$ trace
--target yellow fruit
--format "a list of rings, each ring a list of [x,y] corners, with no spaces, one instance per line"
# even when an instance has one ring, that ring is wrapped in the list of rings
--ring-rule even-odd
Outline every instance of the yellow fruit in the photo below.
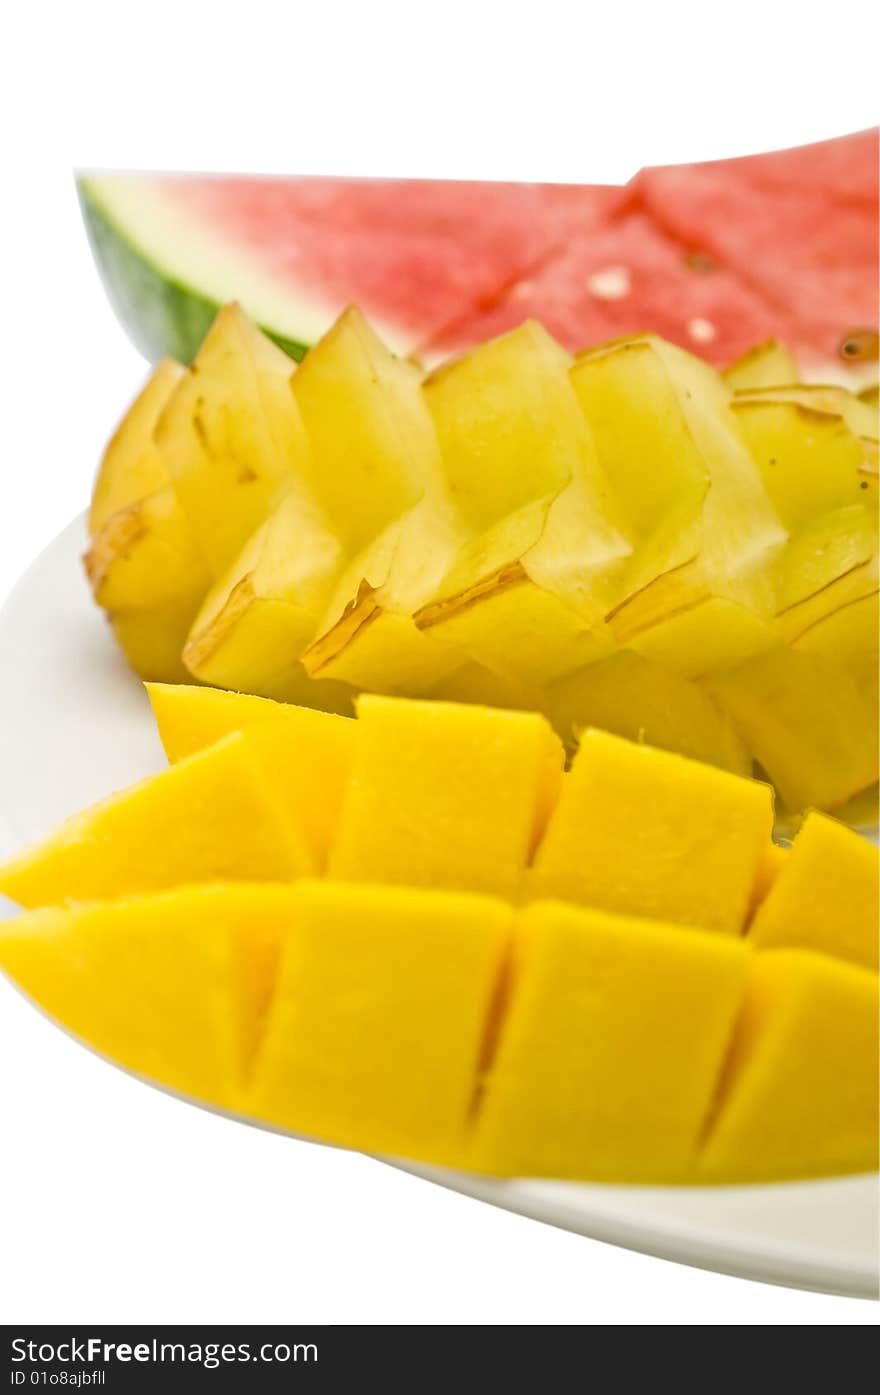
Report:
[[[227,1107],[237,1107],[267,1006],[281,942],[293,918],[293,888],[248,885],[183,888],[146,897],[95,905],[35,911],[0,924],[0,964],[47,1013],[88,1044],[127,1069],[188,1095]]]
[[[618,606],[619,621],[632,630],[643,628],[639,617],[660,614],[651,589],[659,583],[663,595],[674,580],[677,606],[711,593],[760,607],[768,600],[761,572],[767,558],[785,539],[785,531],[768,500],[729,407],[730,394],[716,373],[701,361],[653,335],[641,335],[586,351],[577,358],[571,378],[634,545],[632,560],[624,575]]]
[[[744,1007],[736,1029],[713,1120],[701,1158],[701,1179],[716,1182],[757,1182],[875,1170],[877,1166],[878,1117],[878,978],[868,970],[805,951],[775,950],[753,956]]]
[[[190,672],[203,682],[284,700],[343,710],[350,706],[349,690],[329,683],[314,683],[305,672],[300,658],[315,632],[318,617],[341,564],[340,546],[298,488],[292,488],[266,521],[253,534],[229,568],[205,596],[188,635],[182,656]]]
[[[165,359],[156,367],[147,383],[126,414],[105,451],[94,487],[89,514],[89,534],[94,538],[114,514],[166,485],[168,481],[167,470],[152,435],[160,412],[185,369],[171,359]]]
[[[486,1022],[493,1004],[509,938],[511,908],[495,899],[398,888],[360,887],[304,882],[294,889],[296,908],[285,947],[264,1041],[256,1063],[249,1111],[273,1124],[356,1148],[441,1162],[459,1162],[484,1046]]]
[[[214,689],[180,685],[149,684],[148,692],[165,752],[172,764],[212,745],[232,732],[249,732],[254,751],[263,762],[265,773],[292,811],[310,841],[318,868],[323,867],[349,782],[357,733],[356,723],[340,716],[275,702],[255,696],[230,693]]]
[[[193,544],[190,528],[171,486],[167,484],[112,515],[95,539],[84,559],[87,574],[96,600],[111,616],[153,610],[176,611],[184,622],[189,623],[210,583],[210,576]]]
[[[623,625],[616,628],[617,639],[632,651],[669,668],[686,678],[694,679],[741,665],[755,655],[779,646],[780,636],[770,622],[737,602],[720,597],[707,597],[677,611],[630,634]]]
[[[87,809],[62,824],[54,833],[0,866],[0,893],[27,907],[118,897],[199,881],[248,880],[284,881],[310,873],[315,865],[307,839],[265,772],[246,734],[232,734],[214,746]]]
[[[651,661],[633,652],[623,651],[587,667],[551,686],[540,702],[567,745],[574,745],[582,729],[595,727],[745,775],[752,771],[752,758],[730,719],[701,687],[664,666]]]
[[[592,658],[597,647],[585,632],[601,626],[611,593],[609,579],[631,550],[614,517],[613,500],[567,374],[571,360],[539,325],[531,322],[440,369],[426,381],[425,392],[437,429],[451,495],[460,512],[468,541],[459,551],[433,597],[422,604],[416,615],[417,626],[517,682],[540,683]],[[611,647],[606,639],[599,652]]]
[[[237,304],[221,308],[198,353],[162,411],[156,427],[156,439],[197,546],[214,577],[219,577],[297,476],[310,471],[309,446],[290,387],[291,361],[243,313]]]
[[[704,679],[707,690],[729,714],[752,753],[770,777],[788,810],[797,811],[812,806],[832,810],[875,782],[878,775],[876,712],[870,696],[851,675],[816,655],[784,647],[764,655],[735,670]]]
[[[558,788],[564,758],[561,745],[541,715],[363,695],[358,701],[358,735],[351,781],[328,865],[329,875],[338,880],[406,884],[514,895],[531,851]]]
[[[428,422],[418,411],[418,371],[412,363],[394,357],[355,307],[349,307],[304,358],[292,378],[293,391],[312,449],[314,464],[313,489],[327,517],[342,538],[347,556],[352,556],[422,497],[426,462],[437,449]]]
[[[842,824],[814,811],[807,815],[750,927],[750,937],[758,948],[810,948],[876,970],[878,966],[878,936],[880,932],[880,890],[878,886],[878,848]]]
[[[666,925],[548,903],[532,906],[519,915],[515,935],[514,970],[500,1036],[484,1084],[471,1165],[492,1173],[633,1182],[681,1181],[691,1167],[739,1005],[751,955],[743,942]]]
[[[789,855],[789,848],[769,841],[761,850],[756,869],[756,874],[750,898],[748,919],[751,923],[755,913],[770,891],[785,865]]]
[[[190,619],[182,615],[179,607],[173,604],[168,606],[122,612],[108,618],[116,641],[132,669],[145,680],[175,684],[191,681],[191,676],[180,658]]]
[[[735,391],[747,391],[784,384],[794,384],[800,382],[800,374],[796,358],[788,346],[775,339],[769,339],[745,352],[725,369],[722,376],[729,387]]]
[[[532,898],[559,898],[607,910],[737,935],[743,929],[760,856],[769,839],[773,820],[772,792],[769,786],[591,729],[585,733],[536,857],[529,888]]]
[[[161,412],[184,371],[170,360],[161,364],[123,421],[106,452],[95,489],[89,520],[92,541],[83,561],[96,600],[107,612],[116,637],[133,668],[145,678],[177,682],[185,672],[180,656],[186,634],[211,578],[198,550],[153,435]]]
[[[792,648],[840,667],[860,681],[876,680],[880,658],[880,616],[878,612],[880,593],[874,591],[851,601],[825,617],[810,624],[792,641]]]

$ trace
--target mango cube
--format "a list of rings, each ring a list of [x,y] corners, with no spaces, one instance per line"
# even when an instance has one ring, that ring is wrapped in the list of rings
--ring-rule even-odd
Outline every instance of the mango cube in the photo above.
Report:
[[[741,1018],[737,1025],[715,1115],[700,1160],[701,1179],[716,1182],[755,1182],[876,1170],[878,1163],[878,978],[867,970],[807,951],[777,950],[754,955]]]
[[[165,752],[172,764],[239,730],[251,733],[251,746],[262,760],[265,771],[307,835],[318,867],[324,864],[347,789],[353,761],[357,726],[347,718],[249,695],[186,685],[148,684],[148,692]]]
[[[492,1173],[636,1182],[680,1180],[691,1166],[742,996],[750,954],[743,942],[662,924],[545,902],[529,907],[518,916],[507,1009],[479,1109],[471,1165]]]
[[[347,1146],[405,1156],[459,1163],[484,1047],[486,1029],[508,943],[512,913],[506,904],[491,898],[400,888],[354,887],[304,881],[295,888],[296,910],[286,943],[263,1044],[255,1066],[249,1111],[271,1123]]]
[[[329,875],[339,880],[404,884],[514,895],[561,778],[563,749],[543,717],[535,713],[503,711],[471,706],[364,696],[358,700],[358,736],[351,781],[328,865]]]
[[[752,922],[750,935],[757,948],[809,948],[871,968],[878,969],[878,936],[880,932],[880,856],[875,846],[843,824],[812,810],[806,817],[783,864]]]
[[[268,1002],[282,938],[291,920],[291,887],[218,885],[184,888],[147,897],[79,907],[36,911],[0,923],[0,965],[51,1017],[100,1052],[134,1072],[199,1099],[234,1108],[239,1098]]]
[[[738,935],[743,928],[762,850],[770,838],[773,816],[772,792],[768,786],[591,729],[585,733],[535,861],[530,890],[534,898],[560,898],[608,910]]]
[[[94,805],[63,823],[54,833],[0,866],[0,893],[26,907],[111,898],[188,883],[230,880],[285,881],[313,872],[315,863],[305,836],[267,776],[247,736],[233,733],[218,744]]]

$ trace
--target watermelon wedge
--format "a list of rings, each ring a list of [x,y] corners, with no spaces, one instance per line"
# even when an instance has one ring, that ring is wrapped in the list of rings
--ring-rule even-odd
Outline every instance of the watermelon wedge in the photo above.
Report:
[[[535,316],[571,350],[620,334],[652,330],[721,364],[770,335],[788,341],[812,377],[868,376],[877,353],[877,130],[788,151],[698,165],[645,170],[625,187],[356,179],[130,174],[85,174],[77,181],[88,232],[111,299],[137,345],[150,358],[191,359],[221,303],[234,298],[293,356],[300,356],[347,304],[357,301],[393,349],[431,361]]]
[[[622,198],[621,190],[600,186],[569,186],[406,180],[119,175],[81,175],[77,185],[91,243],[114,307],[139,348],[152,362],[166,354],[185,362],[191,360],[220,305],[233,298],[297,359],[349,303],[357,302],[393,350],[411,354],[467,312],[474,312],[573,238],[587,236]]]

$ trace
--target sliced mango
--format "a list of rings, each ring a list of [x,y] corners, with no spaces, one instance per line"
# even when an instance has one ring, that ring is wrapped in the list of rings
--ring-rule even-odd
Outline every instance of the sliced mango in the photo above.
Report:
[[[548,903],[531,906],[519,915],[515,934],[514,969],[499,1039],[484,1085],[470,1166],[493,1173],[634,1182],[681,1180],[691,1166],[741,999],[751,954],[743,942],[666,925]]]
[[[669,668],[633,652],[621,651],[590,665],[552,685],[536,704],[546,711],[568,747],[574,746],[582,729],[596,727],[744,775],[752,773],[752,758],[731,719],[701,686]]]
[[[729,715],[749,749],[767,773],[788,809],[796,812],[812,805],[831,811],[874,783],[878,776],[877,719],[872,697],[851,674],[818,655],[786,647],[769,652],[734,670],[701,679],[708,692]]]
[[[880,854],[875,846],[844,825],[813,810],[807,816],[752,922],[749,934],[758,948],[809,948],[877,970],[880,929]]]
[[[32,907],[117,897],[200,881],[247,880],[286,881],[312,872],[316,864],[307,839],[266,773],[247,735],[234,733],[213,746],[89,808],[63,823],[54,833],[0,866],[0,892],[23,906]]]
[[[52,1018],[123,1067],[184,1093],[228,1107],[237,1105],[267,1009],[282,940],[292,920],[291,887],[219,885],[182,888],[149,896],[93,905],[35,911],[0,923],[0,965]]]
[[[769,786],[591,729],[584,736],[535,859],[529,891],[534,898],[558,898],[622,913],[737,935],[743,930],[759,860],[770,837],[773,819],[772,791]]]
[[[293,890],[297,905],[285,947],[264,1041],[255,1068],[248,1110],[273,1124],[360,1149],[459,1164],[485,1041],[485,1034],[508,944],[512,916],[509,906],[490,898],[398,888],[357,887],[303,881]]]
[[[563,748],[545,720],[538,714],[494,710],[480,707],[364,696],[358,700],[358,735],[352,777],[328,865],[329,875],[339,880],[406,884],[514,895],[559,784],[563,762]]]
[[[758,1182],[876,1170],[878,1162],[878,977],[869,971],[806,951],[776,950],[754,955],[745,1000],[726,1067],[713,1121],[700,1159],[700,1178],[714,1182]]]
[[[749,921],[751,921],[755,913],[768,894],[786,863],[790,849],[786,846],[770,842],[762,848],[757,864],[755,880],[753,886],[749,906]]]
[[[234,732],[245,731],[261,737],[252,743],[276,789],[292,809],[311,842],[318,867],[323,866],[338,819],[350,777],[357,732],[355,723],[341,716],[275,702],[259,697],[185,685],[147,684],[147,688],[163,746],[172,765]]]
[[[89,534],[94,538],[114,514],[166,485],[168,481],[167,469],[155,442],[153,432],[159,414],[184,372],[183,367],[170,358],[158,363],[144,387],[129,409],[105,450],[94,487],[89,514]]]

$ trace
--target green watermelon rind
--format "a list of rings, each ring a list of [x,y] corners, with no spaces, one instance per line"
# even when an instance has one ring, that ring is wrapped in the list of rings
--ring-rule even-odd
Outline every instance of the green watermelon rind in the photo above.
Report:
[[[132,242],[125,229],[117,224],[96,193],[88,178],[77,177],[77,191],[91,249],[113,309],[139,351],[152,363],[168,355],[185,364],[191,363],[220,306],[220,302],[202,294],[159,265]],[[265,323],[262,327],[270,338],[295,360],[303,358],[309,345],[281,334]]]

